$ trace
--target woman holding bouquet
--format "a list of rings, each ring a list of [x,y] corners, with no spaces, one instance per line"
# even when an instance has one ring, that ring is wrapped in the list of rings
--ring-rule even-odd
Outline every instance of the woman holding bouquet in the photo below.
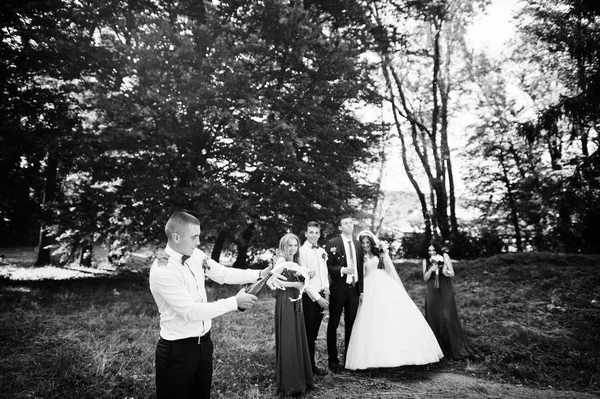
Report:
[[[306,333],[301,299],[305,284],[309,277],[307,269],[298,265],[300,241],[295,234],[286,234],[280,239],[278,253],[273,272],[279,273],[288,279],[281,282],[285,289],[275,290],[276,303],[275,314],[276,362],[276,385],[278,390],[285,394],[303,393],[308,388],[314,387],[314,383],[311,360]]]
[[[457,311],[452,280],[455,275],[451,260],[448,254],[442,252],[437,245],[433,243],[428,248],[429,257],[422,262],[424,280],[427,282],[427,290],[425,302],[425,317],[444,352],[449,354],[454,359],[461,359],[474,353],[474,349],[463,332]]]
[[[396,271],[388,252],[387,243],[381,242],[369,231],[362,231],[358,236],[364,255],[364,291],[350,338],[346,359],[345,367],[350,370],[385,367],[395,367],[407,365],[422,365],[439,361],[444,356],[434,335],[422,314],[407,293]]]

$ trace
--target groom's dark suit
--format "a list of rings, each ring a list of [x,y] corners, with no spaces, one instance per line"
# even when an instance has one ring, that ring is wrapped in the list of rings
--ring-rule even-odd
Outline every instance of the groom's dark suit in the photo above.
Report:
[[[355,247],[357,272],[356,277],[356,284],[353,286],[347,283],[347,276],[341,274],[342,267],[347,267],[348,243],[343,241],[342,236],[338,236],[328,241],[325,248],[328,256],[327,265],[330,278],[330,293],[329,320],[327,330],[327,337],[328,359],[330,368],[334,369],[339,366],[339,362],[337,346],[337,328],[339,324],[342,312],[344,312],[345,330],[345,352],[347,350],[353,325],[355,320],[359,304],[359,297],[363,290],[363,280],[364,276],[363,267],[363,252],[359,242],[356,239],[352,238]]]

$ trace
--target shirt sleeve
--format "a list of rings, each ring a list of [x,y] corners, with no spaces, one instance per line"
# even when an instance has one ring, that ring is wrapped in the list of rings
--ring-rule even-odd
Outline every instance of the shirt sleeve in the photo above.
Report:
[[[307,268],[311,272],[315,272],[315,276],[308,281],[305,287],[305,291],[312,301],[316,301],[321,298],[320,293],[319,295],[318,290],[314,285],[316,276],[319,271],[315,268],[314,263],[309,261],[309,251],[312,250],[302,246],[299,251],[299,265]]]
[[[184,282],[175,272],[165,267],[163,268],[152,268],[150,276],[150,285],[151,291],[156,300],[159,310],[163,310],[169,306],[174,312],[187,321],[205,321],[232,311],[237,310],[237,302],[235,297],[228,298],[211,302],[194,301],[186,289]]]
[[[239,269],[231,267],[227,267],[220,264],[209,257],[204,252],[197,250],[201,253],[198,255],[206,266],[204,273],[210,279],[220,284],[231,284],[236,285],[247,284],[255,282],[259,279],[261,270]]]

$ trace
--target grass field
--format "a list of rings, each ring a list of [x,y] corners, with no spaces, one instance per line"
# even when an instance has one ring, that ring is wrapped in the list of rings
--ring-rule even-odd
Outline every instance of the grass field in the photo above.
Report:
[[[319,382],[318,395],[310,394],[301,397],[338,398],[391,396],[372,396],[373,392],[386,392],[386,381],[396,380],[407,383],[425,373],[447,371],[472,375],[488,380],[600,394],[600,256],[541,254],[511,254],[455,264],[457,300],[464,329],[477,349],[477,356],[466,361],[445,361],[426,367],[406,367],[399,370],[380,370],[323,377]],[[60,280],[16,281],[0,277],[0,397],[11,398],[150,398],[154,395],[154,351],[158,334],[158,318],[156,308],[148,290],[145,273],[128,273],[117,276]],[[214,320],[215,355],[214,398],[277,398],[274,382],[275,351],[273,320],[274,300],[269,294],[262,294],[258,305],[245,313],[235,312]],[[418,306],[423,309],[425,288],[418,263],[406,261],[396,265],[410,295]],[[237,288],[210,284],[208,293],[214,299],[235,294]],[[317,344],[319,364],[326,365],[324,324]],[[340,378],[353,387],[352,395],[339,387]],[[25,261],[19,260],[17,266],[27,266]]]

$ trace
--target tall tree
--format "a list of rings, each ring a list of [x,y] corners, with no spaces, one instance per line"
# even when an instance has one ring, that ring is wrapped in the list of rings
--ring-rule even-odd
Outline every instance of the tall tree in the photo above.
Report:
[[[566,93],[554,103],[550,105],[540,113],[537,129],[551,135],[553,130],[560,130],[556,125],[566,118],[571,124],[569,131],[571,138],[580,140],[580,148],[583,156],[589,156],[589,136],[600,118],[600,5],[594,0],[563,0],[552,3],[537,0],[526,3],[521,12],[521,31],[541,41],[550,52],[569,55],[571,64],[563,68],[563,82],[572,88],[571,93]]]
[[[77,99],[77,94],[87,89],[85,79],[102,64],[102,58],[111,59],[101,50],[96,52],[92,43],[91,30],[82,4],[53,0],[44,2],[34,1],[6,1],[0,8],[0,13],[3,24],[1,32],[0,49],[3,55],[1,65],[3,77],[0,104],[3,121],[0,127],[0,145],[4,149],[0,155],[0,184],[3,188],[1,196],[2,202],[8,206],[1,211],[3,221],[8,220],[8,226],[2,233],[13,231],[18,224],[39,226],[39,234],[37,264],[44,264],[50,261],[50,228],[54,221],[54,207],[60,198],[60,185],[69,172],[83,136],[78,114],[82,108]],[[23,235],[28,232],[18,229]]]
[[[597,127],[600,118],[600,7],[597,2],[586,0],[563,0],[555,3],[532,1],[524,6],[521,16],[521,31],[526,34],[525,40],[535,40],[556,58],[560,58],[560,83],[565,89],[558,91],[560,95],[538,112],[536,119],[523,124],[520,129],[529,139],[546,145],[554,171],[562,171],[553,195],[559,218],[554,230],[567,250],[599,251],[595,241],[583,236],[587,223],[598,224],[598,204],[594,178],[582,170],[595,170],[598,135]],[[587,182],[589,190],[581,189]]]
[[[453,1],[435,1],[387,2],[380,7],[376,2],[372,7],[375,24],[388,34],[380,47],[388,100],[391,104],[396,130],[400,139],[402,156],[404,168],[420,200],[425,224],[425,234],[428,239],[434,234],[448,240],[458,235],[458,223],[456,214],[455,186],[448,138],[449,132],[449,122],[452,112],[450,97],[465,53],[464,37],[468,23],[479,8],[485,6],[487,1],[470,2],[457,0]],[[425,176],[429,187],[429,200],[419,181],[421,175]],[[413,153],[421,167],[416,169],[410,159]]]
[[[98,77],[101,83],[94,95],[95,109],[87,125],[99,138],[89,145],[95,155],[79,162],[80,173],[69,182],[71,195],[65,202],[65,208],[77,209],[80,215],[92,212],[85,220],[93,220],[93,224],[83,225],[74,219],[65,217],[62,241],[66,245],[89,240],[102,241],[118,247],[125,242],[132,246],[163,240],[162,227],[171,210],[184,208],[196,213],[203,221],[203,236],[218,243],[212,255],[215,259],[228,240],[238,247],[238,265],[245,264],[247,247],[271,247],[285,230],[298,230],[308,219],[327,220],[371,198],[372,186],[362,182],[355,163],[367,159],[379,130],[358,120],[353,111],[357,103],[375,101],[370,88],[369,63],[359,58],[365,47],[349,26],[336,26],[335,19],[316,7],[278,1],[256,2],[223,2],[205,9],[196,2],[121,3],[110,11],[105,24],[97,28],[101,45],[119,55],[118,79]]]

